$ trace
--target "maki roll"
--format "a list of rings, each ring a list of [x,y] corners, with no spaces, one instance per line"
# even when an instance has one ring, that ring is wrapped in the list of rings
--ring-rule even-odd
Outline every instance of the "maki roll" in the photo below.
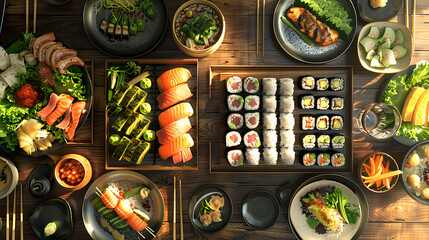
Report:
[[[316,136],[312,134],[308,135],[305,135],[303,139],[303,147],[307,149],[314,148],[315,146],[316,140]]]
[[[231,131],[226,134],[226,145],[227,147],[231,147],[240,145],[242,139],[240,133],[236,131]]]
[[[313,116],[303,116],[302,119],[302,129],[305,130],[314,130],[315,128],[315,122],[316,124],[315,117]]]
[[[333,136],[332,143],[332,147],[336,149],[344,148],[345,141],[345,137],[341,135],[339,135],[334,137]]]
[[[294,101],[292,96],[280,96],[279,100],[280,102],[280,109],[279,107],[280,112],[289,113],[294,111]]]
[[[304,109],[313,109],[315,104],[315,101],[314,96],[309,95],[307,96],[303,96],[301,99],[301,107]]]
[[[345,162],[345,158],[343,154],[341,153],[335,153],[335,154],[331,156],[331,164],[335,167],[339,167],[344,166]]]
[[[274,96],[263,96],[263,111],[265,112],[269,112],[273,113],[276,112],[277,104],[276,97]]]
[[[286,164],[290,165],[294,163],[295,159],[295,153],[293,149],[294,148],[281,148],[280,150],[280,154],[281,162],[282,164]]]
[[[243,97],[235,94],[231,94],[230,96],[229,94],[227,101],[229,110],[232,111],[239,111],[243,108],[244,102],[244,101]]]
[[[228,126],[232,129],[235,130],[239,129],[243,126],[244,122],[244,120],[242,115],[237,113],[233,113],[229,115],[228,114],[227,122]]]
[[[310,76],[306,76],[301,79],[301,84],[303,89],[306,90],[313,90],[315,87],[315,80],[314,78]]]
[[[329,148],[331,140],[330,141],[330,136],[328,135],[320,135],[317,139],[317,144],[318,148]]]
[[[259,91],[259,86],[260,86],[258,78],[249,76],[244,79],[244,91],[251,94],[255,93]]]
[[[279,80],[279,94],[282,95],[293,95],[294,89],[294,83],[293,79],[289,78],[282,78],[280,79]]]
[[[236,76],[233,76],[229,78],[228,79],[226,84],[227,90],[230,93],[238,93],[242,92],[242,79],[240,77]]]
[[[327,110],[329,107],[329,99],[326,97],[319,97],[317,100],[317,109],[320,110]]]
[[[331,90],[336,91],[340,91],[344,89],[344,80],[341,78],[335,78],[331,79]]]
[[[227,152],[227,157],[229,164],[233,167],[235,167],[243,165],[244,160],[243,153],[241,150],[231,150]]]
[[[281,130],[280,133],[280,137],[281,141],[280,142],[280,146],[284,148],[293,148],[295,141],[295,135],[293,131],[291,130]]]
[[[342,110],[344,106],[344,99],[340,97],[334,97],[336,98],[332,98],[331,107],[332,110]]]
[[[326,78],[319,78],[316,82],[316,89],[319,91],[324,91],[328,89],[329,87],[329,80]]]
[[[284,130],[291,130],[293,129],[295,124],[295,120],[293,114],[291,113],[280,113],[280,128]]]
[[[264,162],[267,164],[273,165],[277,164],[278,157],[278,153],[276,148],[264,148],[263,150],[263,154]]]
[[[275,148],[277,144],[278,139],[277,132],[274,130],[264,130],[263,133],[263,146],[267,148]]]
[[[317,130],[328,130],[329,128],[329,117],[325,115],[321,116],[320,115],[317,119],[317,123],[316,126]]]
[[[315,164],[316,160],[316,154],[314,153],[309,152],[309,153],[304,154],[303,157],[303,164],[306,166],[311,166]]]
[[[331,129],[334,130],[342,130],[343,126],[343,119],[342,117],[337,115],[338,116],[333,116],[331,119]]]
[[[320,166],[325,166],[329,165],[330,161],[330,154],[326,153],[320,153],[319,155],[318,153],[317,160],[317,164]]]
[[[277,122],[277,118],[275,113],[264,113],[263,116],[263,128],[266,129],[275,130],[276,128]]]
[[[245,154],[247,163],[251,165],[259,165],[260,155],[259,148],[246,148],[246,150]]]
[[[261,144],[260,138],[258,133],[255,131],[250,131],[244,135],[244,143],[246,147],[250,147],[251,148],[256,147],[256,148],[260,146]]]
[[[258,110],[260,105],[260,97],[256,95],[250,95],[245,97],[244,106],[245,110]]]
[[[262,91],[264,95],[270,95],[272,96],[276,94],[277,88],[277,82],[275,78],[263,78],[262,80],[262,84],[263,86]]]
[[[260,115],[257,111],[256,113],[245,113],[245,121],[246,127],[250,129],[254,129],[259,126],[260,119]]]

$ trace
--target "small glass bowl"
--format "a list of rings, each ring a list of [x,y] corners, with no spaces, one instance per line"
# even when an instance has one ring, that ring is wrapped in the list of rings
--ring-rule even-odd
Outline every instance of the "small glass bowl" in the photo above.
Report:
[[[387,153],[379,152],[374,152],[364,157],[360,164],[359,165],[358,172],[360,181],[363,186],[370,191],[374,193],[384,193],[389,191],[394,188],[394,187],[397,183],[400,177],[400,175],[396,175],[392,177],[392,179],[390,183],[390,188],[388,188],[383,183],[378,188],[376,184],[371,185],[373,186],[367,186],[369,185],[363,181],[365,180],[361,177],[363,176],[368,177],[368,175],[365,169],[364,164],[370,165],[370,160],[371,156],[373,159],[376,155],[380,155],[383,156],[383,164],[385,165],[386,161],[390,161],[389,166],[390,171],[395,171],[399,169],[399,167],[395,159],[388,154]]]

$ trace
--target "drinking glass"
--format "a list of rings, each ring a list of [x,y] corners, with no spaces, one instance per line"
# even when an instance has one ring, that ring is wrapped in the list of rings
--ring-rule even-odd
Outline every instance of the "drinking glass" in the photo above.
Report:
[[[376,139],[387,139],[395,135],[401,125],[402,119],[401,115],[398,109],[394,106],[389,104],[381,103],[373,103],[368,105],[361,110],[358,115],[357,122],[359,128],[364,134],[372,137]]]

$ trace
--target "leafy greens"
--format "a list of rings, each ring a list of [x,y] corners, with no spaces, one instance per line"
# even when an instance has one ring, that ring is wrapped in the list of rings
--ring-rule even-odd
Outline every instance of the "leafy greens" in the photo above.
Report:
[[[82,78],[83,74],[81,69],[77,65],[73,65],[67,68],[67,74],[60,74],[56,69],[54,75],[55,80],[53,88],[54,88],[56,93],[61,94],[61,93],[68,94],[80,101],[86,101],[86,89],[82,82]]]
[[[357,219],[360,214],[358,208],[352,209],[350,203],[348,203],[348,197],[344,196],[342,192],[339,188],[335,188],[333,193],[327,195],[324,200],[326,204],[328,207],[337,209],[339,213],[340,213],[344,220],[346,224],[352,223],[352,224],[356,223]]]

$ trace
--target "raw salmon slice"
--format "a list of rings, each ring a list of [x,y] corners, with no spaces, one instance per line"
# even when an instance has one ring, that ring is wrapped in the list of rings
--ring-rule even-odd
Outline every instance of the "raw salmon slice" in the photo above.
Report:
[[[163,92],[156,98],[159,103],[159,110],[163,110],[175,104],[185,100],[188,99],[193,96],[193,95],[188,86],[188,84],[184,83],[173,87]]]
[[[66,133],[67,133],[67,137],[69,140],[73,140],[80,118],[81,115],[86,105],[86,102],[84,101],[78,101],[80,102],[76,102],[72,105],[71,114],[72,117],[70,126]]]
[[[65,113],[64,115],[64,119],[58,124],[57,123],[56,127],[62,129],[67,129],[69,127],[71,118],[71,106],[69,106],[69,107]]]
[[[192,159],[193,158],[192,153],[190,149],[191,148],[186,148],[186,149],[177,154],[176,154],[172,156],[173,160],[174,165],[175,164],[179,162],[186,162]]]
[[[143,230],[147,227],[148,224],[136,214],[134,213],[132,213],[127,220],[128,225],[136,231],[139,232]]]
[[[158,77],[157,82],[159,89],[162,92],[170,88],[186,82],[192,75],[188,69],[182,67],[178,67],[167,71],[162,74]]]
[[[42,118],[43,121],[50,113],[52,113],[57,105],[58,100],[59,102],[59,98],[55,93],[51,93],[49,101],[47,105],[41,110],[36,114]]]
[[[159,149],[159,154],[161,159],[165,160],[170,157],[179,153],[193,146],[194,142],[190,134],[184,134],[172,141],[164,145],[162,145]]]
[[[46,117],[46,121],[49,126],[52,126],[66,111],[72,103],[74,98],[69,95],[65,94],[61,94],[59,97],[59,100],[58,100],[56,109]]]
[[[183,118],[181,119],[171,123],[163,128],[157,131],[156,134],[158,138],[158,141],[162,144],[167,144],[167,143],[172,141],[178,137],[188,132],[189,132],[192,127],[189,118]]]
[[[115,211],[121,219],[126,220],[133,214],[133,210],[130,205],[128,201],[124,200],[120,200],[116,207],[114,209]]]
[[[190,103],[180,103],[166,110],[160,114],[158,118],[161,129],[171,123],[181,119],[189,117],[193,115],[194,111]]]
[[[118,199],[112,191],[108,188],[106,188],[103,192],[100,197],[103,203],[107,208],[112,209],[116,207],[118,203],[119,200]]]

